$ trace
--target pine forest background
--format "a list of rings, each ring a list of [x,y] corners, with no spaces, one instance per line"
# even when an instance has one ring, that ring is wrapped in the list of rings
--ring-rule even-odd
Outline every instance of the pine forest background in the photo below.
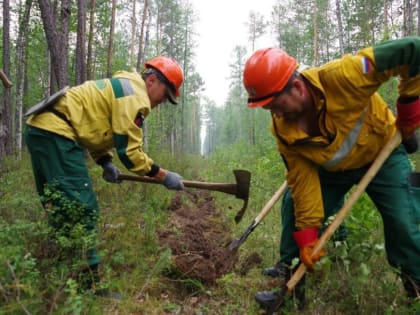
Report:
[[[220,147],[242,142],[255,146],[265,146],[267,140],[271,142],[266,126],[268,117],[264,112],[247,110],[245,93],[242,84],[241,72],[246,58],[253,50],[260,37],[268,33],[277,41],[276,45],[286,50],[303,64],[318,65],[347,53],[352,53],[363,47],[388,39],[420,34],[419,0],[381,0],[359,1],[355,0],[277,1],[269,17],[258,13],[258,7],[249,13],[249,22],[244,31],[248,34],[249,42],[247,46],[236,46],[232,52],[232,60],[208,61],[230,63],[231,75],[228,81],[230,91],[224,104],[216,104],[210,99],[203,97],[206,78],[202,78],[195,68],[195,48],[201,31],[195,27],[198,17],[191,2],[164,0],[154,1],[122,0],[56,1],[38,0],[17,1],[3,0],[1,60],[2,70],[14,85],[10,88],[4,89],[0,95],[0,156],[15,154],[22,148],[22,112],[56,90],[66,85],[76,85],[88,80],[111,76],[115,71],[135,68],[140,72],[144,61],[158,55],[169,55],[178,60],[183,68],[186,76],[179,107],[164,106],[159,109],[159,113],[148,121],[147,146],[168,148],[173,153],[209,153]],[[392,107],[395,90],[391,89],[393,93],[385,93]],[[200,134],[204,129],[206,134],[203,143]]]
[[[215,64],[225,63],[230,66],[229,92],[222,105],[205,96],[206,78],[199,75],[195,58],[200,29],[196,27],[199,17],[191,1],[185,0],[36,0],[2,0],[0,61],[0,163],[0,314],[258,314],[258,307],[253,299],[254,292],[267,288],[260,276],[260,266],[246,275],[228,274],[211,289],[196,281],[169,283],[160,273],[171,256],[156,245],[155,229],[165,224],[167,207],[175,193],[150,185],[106,184],[101,177],[101,169],[88,159],[88,164],[101,207],[101,250],[106,262],[102,271],[105,279],[130,296],[123,304],[116,305],[82,296],[49,265],[40,265],[33,257],[43,230],[37,225],[45,220],[34,185],[29,158],[22,137],[25,110],[62,87],[108,77],[118,70],[142,70],[144,61],[158,55],[172,56],[180,63],[185,75],[178,106],[161,105],[147,118],[144,148],[162,167],[177,171],[187,179],[221,182],[232,181],[232,169],[249,169],[253,176],[247,213],[240,225],[231,225],[234,235],[241,235],[284,179],[284,168],[268,128],[270,117],[268,111],[247,109],[247,96],[242,84],[242,72],[244,63],[263,37],[268,35],[274,39],[274,45],[284,49],[302,64],[315,66],[372,44],[409,35],[420,35],[420,0],[276,0],[269,17],[259,13],[257,1],[243,30],[249,38],[246,46],[236,45],[229,60],[207,60]],[[326,258],[321,272],[309,278],[309,296],[313,306],[305,314],[416,314],[405,303],[402,286],[386,262],[380,219],[369,199],[363,196],[346,223],[357,231],[349,241],[361,245],[334,251],[345,263],[337,267]],[[243,254],[256,250],[262,258],[261,265],[269,266],[278,259],[279,211],[271,211],[272,219],[267,218],[243,246]],[[381,87],[380,93],[393,110],[397,95],[397,79],[388,82]],[[132,224],[140,217],[145,223],[140,232],[132,226],[110,235],[104,222]],[[218,209],[232,209],[239,204],[231,197],[216,193]],[[418,152],[409,158],[417,170],[419,157]],[[232,222],[233,211],[224,211],[228,221]],[[182,295],[186,286],[188,294]]]

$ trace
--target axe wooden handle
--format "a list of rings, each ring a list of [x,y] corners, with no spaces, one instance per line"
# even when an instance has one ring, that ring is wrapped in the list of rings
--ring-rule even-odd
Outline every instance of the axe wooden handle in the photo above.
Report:
[[[327,228],[315,245],[313,251],[312,256],[318,253],[324,246],[341,224],[353,206],[357,201],[373,178],[374,178],[384,163],[397,146],[401,143],[401,135],[398,130],[394,135],[382,149],[376,158],[353,192],[343,206],[339,211],[332,222]],[[307,269],[305,265],[302,262],[296,271],[288,282],[287,287],[290,292],[293,289],[303,276]]]
[[[222,192],[235,195],[237,191],[237,185],[228,183],[213,183],[194,181],[183,180],[184,187],[188,187],[195,188],[209,190]],[[126,174],[120,174],[119,177],[120,180],[126,180],[142,182],[147,183],[160,184],[162,183],[153,178],[145,176],[141,176]]]

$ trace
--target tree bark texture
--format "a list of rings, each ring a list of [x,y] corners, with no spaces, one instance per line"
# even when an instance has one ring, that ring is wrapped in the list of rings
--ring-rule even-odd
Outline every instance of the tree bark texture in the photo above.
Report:
[[[3,107],[0,113],[0,157],[13,154],[13,119],[11,105],[11,95],[10,86],[8,77],[10,77],[10,50],[9,46],[10,40],[10,9],[9,0],[4,0],[3,4],[3,71],[2,80],[5,80],[7,86],[8,84],[10,88],[5,88],[4,92]]]
[[[94,34],[95,14],[95,0],[91,0],[90,3],[90,8],[89,29],[88,41],[87,56],[86,68],[87,76],[87,80],[92,80],[94,77],[93,53],[93,38]]]
[[[30,13],[32,6],[32,0],[26,0],[24,10],[22,15],[19,19],[19,30],[16,48],[16,111],[15,116],[16,124],[15,128],[16,136],[16,146],[19,151],[22,147],[22,119],[24,90],[26,69],[27,64],[26,61],[27,53],[26,55],[27,41],[28,31],[29,27]]]
[[[109,36],[108,55],[108,57],[107,76],[110,77],[112,76],[113,58],[113,45],[115,28],[115,24],[116,4],[116,0],[112,0],[112,4],[111,21]]]
[[[76,57],[75,82],[76,86],[77,85],[81,84],[86,81],[86,68],[85,64],[86,56],[86,13],[86,0],[78,0],[77,27]]]
[[[140,30],[139,43],[138,56],[137,61],[137,65],[136,67],[137,71],[140,71],[143,63],[144,62],[143,53],[144,31],[145,33],[145,23],[147,18],[148,6],[148,0],[144,0],[144,4],[142,17]]]
[[[63,88],[64,86],[69,84],[67,61],[68,53],[68,29],[70,13],[70,8],[71,0],[62,0],[61,5],[61,18],[60,25],[54,20],[55,13],[51,6],[51,2],[48,0],[38,0],[43,24],[48,46],[51,56],[52,69],[57,86],[58,89]],[[51,82],[50,93],[54,92],[55,90],[53,82]],[[58,29],[57,26],[61,26],[61,29]]]

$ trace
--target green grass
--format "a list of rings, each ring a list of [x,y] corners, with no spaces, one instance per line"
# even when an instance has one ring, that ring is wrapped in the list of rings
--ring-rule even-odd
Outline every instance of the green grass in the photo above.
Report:
[[[170,264],[171,251],[159,245],[156,231],[165,226],[168,218],[167,208],[174,194],[162,186],[129,182],[118,185],[106,183],[101,177],[101,168],[89,161],[90,172],[101,208],[99,231],[99,247],[103,262],[101,268],[102,284],[119,291],[124,295],[124,300],[120,303],[79,293],[67,270],[52,257],[48,257],[48,250],[44,246],[48,238],[48,228],[45,215],[36,193],[28,156],[23,152],[21,161],[12,158],[1,161],[0,213],[0,314],[228,314],[258,314],[259,309],[254,300],[254,293],[268,288],[268,282],[260,273],[262,268],[273,264],[278,258],[278,249],[280,225],[279,210],[280,202],[276,205],[240,248],[240,261],[249,254],[256,253],[262,257],[262,265],[252,269],[245,275],[234,272],[227,274],[213,285],[206,285],[194,279],[178,280],[166,276],[165,272]],[[383,243],[382,223],[370,200],[364,195],[358,202],[345,222],[352,229],[347,244],[327,244],[328,256],[317,265],[317,271],[307,277],[308,308],[300,314],[413,314],[420,309],[420,302],[409,307],[400,281],[386,261]],[[237,145],[208,158],[187,156],[175,158],[161,152],[153,157],[157,161],[169,161],[163,167],[180,172],[186,179],[219,182],[234,182],[232,170],[240,168],[252,171],[252,183],[248,208],[241,222],[236,226],[232,218],[242,205],[242,201],[222,193],[215,193],[217,207],[222,210],[233,231],[232,238],[239,238],[284,180],[284,169],[276,152],[244,152],[244,146]],[[299,314],[291,305],[284,314]],[[418,155],[412,157],[413,165],[418,165]]]

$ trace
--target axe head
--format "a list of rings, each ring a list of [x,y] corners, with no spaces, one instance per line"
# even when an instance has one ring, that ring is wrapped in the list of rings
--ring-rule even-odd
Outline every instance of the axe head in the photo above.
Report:
[[[250,184],[251,178],[251,174],[249,171],[245,170],[233,170],[234,173],[236,181],[236,191],[235,196],[240,199],[244,199],[244,204],[243,206],[238,212],[235,217],[235,222],[238,223],[240,222],[244,214],[247,207],[249,196]]]

